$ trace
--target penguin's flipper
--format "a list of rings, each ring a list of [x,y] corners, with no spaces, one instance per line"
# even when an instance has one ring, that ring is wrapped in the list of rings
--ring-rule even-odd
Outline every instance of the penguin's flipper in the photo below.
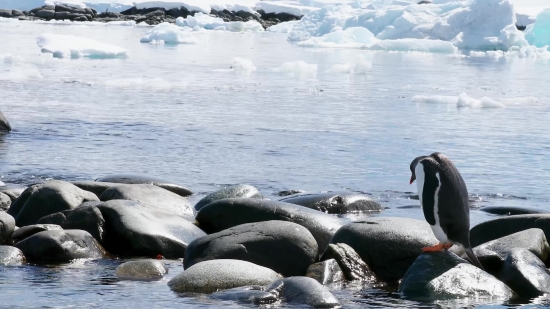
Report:
[[[475,255],[471,247],[464,247],[465,251],[471,263],[481,269],[484,270],[483,266],[481,264]]]

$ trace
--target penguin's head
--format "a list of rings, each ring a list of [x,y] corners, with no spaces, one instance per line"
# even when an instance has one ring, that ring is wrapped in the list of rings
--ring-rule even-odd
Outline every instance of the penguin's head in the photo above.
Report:
[[[427,157],[428,156],[421,156],[416,158],[411,162],[410,167],[411,173],[410,184],[411,184],[416,180],[416,176],[415,171],[416,167],[421,160]]]

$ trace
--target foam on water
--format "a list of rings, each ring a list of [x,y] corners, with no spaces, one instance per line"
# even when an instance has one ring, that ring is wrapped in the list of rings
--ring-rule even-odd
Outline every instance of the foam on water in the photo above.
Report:
[[[117,79],[113,79],[104,81],[101,84],[109,88],[131,88],[138,89],[161,90],[169,90],[174,88],[179,89],[184,89],[187,85],[185,81],[172,82],[162,78],[121,78]]]
[[[483,108],[502,108],[508,105],[529,104],[538,102],[537,98],[532,96],[524,97],[503,98],[495,99],[484,97],[477,99],[470,97],[465,93],[462,93],[458,96],[454,96],[432,95],[428,96],[424,95],[415,95],[412,99],[413,102],[420,103],[454,105],[458,107]]]
[[[360,74],[366,74],[372,67],[372,62],[366,60],[363,55],[359,55],[346,63],[342,64],[336,64],[326,71],[329,73],[339,73]]]
[[[171,24],[167,22],[163,22],[147,32],[139,41],[143,43],[162,44],[166,43],[169,44],[195,44],[199,41],[194,35],[178,26]]]
[[[54,58],[79,58],[84,57],[97,59],[116,58],[126,58],[130,55],[127,50],[114,45],[99,42],[89,38],[71,35],[64,35],[48,33],[45,33],[37,37],[37,43],[43,53],[52,53]]]

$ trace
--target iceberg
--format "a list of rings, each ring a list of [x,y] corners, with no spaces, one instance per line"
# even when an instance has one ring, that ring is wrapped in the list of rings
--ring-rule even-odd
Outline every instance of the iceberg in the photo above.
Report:
[[[536,20],[534,24],[529,25],[525,31],[525,37],[529,44],[533,45],[537,47],[548,47],[550,44],[550,9],[546,9],[537,15]]]
[[[236,21],[234,22],[226,22],[222,19],[218,17],[211,16],[207,14],[197,13],[193,16],[189,16],[185,18],[179,16],[176,20],[176,25],[183,27],[198,28],[202,28],[212,30],[226,30],[234,32],[254,31],[255,32],[260,31],[264,31],[263,27],[258,21],[252,20],[245,22]]]
[[[161,44],[165,43],[170,44],[194,44],[198,42],[198,39],[189,32],[175,25],[165,22],[163,22],[147,32],[140,40],[140,42],[145,43]]]
[[[70,35],[63,35],[48,33],[44,33],[37,37],[37,43],[43,53],[52,53],[54,58],[79,58],[84,57],[96,59],[117,58],[127,58],[129,55],[127,50],[117,46],[99,42],[88,38]]]

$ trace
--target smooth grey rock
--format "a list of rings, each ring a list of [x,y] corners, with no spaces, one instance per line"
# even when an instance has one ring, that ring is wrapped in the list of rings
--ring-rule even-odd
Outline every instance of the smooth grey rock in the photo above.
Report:
[[[406,273],[399,286],[398,292],[411,299],[426,300],[465,297],[487,297],[506,300],[511,298],[515,295],[510,288],[493,276],[472,265],[450,252],[446,251],[427,253],[420,255]]]
[[[246,303],[251,303],[256,305],[269,304],[273,303],[278,301],[277,297],[274,293],[265,292],[265,287],[261,286],[244,286],[231,289],[224,290],[210,294],[208,298],[227,301],[232,301]]]
[[[99,198],[104,191],[110,188],[120,185],[119,183],[106,182],[90,181],[75,181],[71,183],[83,190],[88,191],[93,193]]]
[[[515,291],[519,296],[524,297],[533,298],[550,292],[550,273],[546,268],[544,263],[535,255],[530,250],[522,249],[512,249],[506,258],[500,277],[501,280]]]
[[[157,260],[149,259],[144,260],[128,261],[118,266],[116,270],[116,275],[118,279],[125,280],[135,280],[144,281],[157,280],[161,279],[168,273],[168,269],[166,267],[161,261]]]
[[[0,17],[7,18],[15,17],[12,14],[12,10],[2,9],[0,9]]]
[[[97,207],[94,207],[98,205],[82,205],[77,208],[56,213],[43,217],[36,222],[39,224],[50,224],[57,225],[65,229],[77,229],[87,231],[97,240],[102,244],[104,244],[105,221],[101,213]],[[95,204],[100,202],[86,202]]]
[[[334,308],[341,307],[340,303],[328,289],[312,278],[296,276],[288,278],[280,279],[267,286],[265,291],[271,293],[278,295],[284,302],[298,304],[303,304],[308,305],[314,308]]]
[[[15,222],[14,218],[10,215],[4,212],[0,212],[0,244],[4,243],[11,237],[15,230],[16,225]]]
[[[219,200],[209,204],[201,209],[197,214],[196,219],[199,223],[199,226],[208,233],[218,232],[225,229],[246,223],[274,220],[288,221],[301,225],[309,230],[318,243],[319,253],[324,252],[331,238],[337,230],[349,221],[327,214],[301,206],[283,202],[257,199],[243,198],[232,198]]]
[[[516,207],[491,206],[487,206],[489,207],[485,207],[478,209],[481,211],[486,212],[491,214],[502,215],[513,215],[534,214],[544,214],[544,213],[548,214],[549,212],[545,210],[532,208]]]
[[[343,243],[339,243],[337,244],[329,244],[329,245],[326,251],[323,255],[322,260],[330,260],[334,259],[339,265],[346,279],[350,281],[366,281],[371,282],[375,280],[375,276],[374,272],[370,270],[368,266],[361,258],[352,247]]]
[[[61,226],[52,224],[38,224],[34,225],[31,225],[19,228],[20,229],[15,230],[10,239],[12,244],[15,244],[35,234],[43,231],[52,230],[62,230]]]
[[[102,201],[106,201],[118,199],[127,200],[137,200],[150,205],[155,206],[160,209],[173,213],[191,220],[194,218],[192,206],[186,198],[164,189],[154,185],[148,184],[122,184],[115,187],[110,188],[106,190],[101,194],[100,199]]]
[[[7,211],[9,208],[12,202],[11,198],[8,195],[1,192],[0,193],[0,211]]]
[[[14,17],[18,17],[26,15],[22,12],[18,10],[12,10],[12,16]]]
[[[48,10],[55,11],[55,6],[53,5],[43,5],[45,6],[35,8],[30,11],[31,13],[35,13],[41,10]]]
[[[246,261],[227,259],[214,260],[206,261],[193,265],[180,274],[176,276],[168,282],[168,286],[175,292],[193,292],[210,293],[216,291],[249,285],[266,285],[280,278],[278,274],[272,270]]]
[[[384,209],[378,202],[366,195],[346,192],[327,192],[329,193],[307,194],[287,197],[280,200],[280,201],[299,205],[313,209],[331,214],[343,214],[353,212],[379,212]]]
[[[137,201],[123,200],[112,200],[96,206],[100,211],[105,221],[104,246],[110,253],[126,256],[134,256],[155,257],[159,254],[167,258],[182,258],[189,243],[198,238],[206,235],[202,230],[184,218],[167,211]]]
[[[88,232],[79,230],[50,230],[37,233],[15,244],[15,247],[21,249],[28,261],[34,262],[53,263],[59,263],[68,262],[75,259],[97,259],[105,257],[106,251]]]
[[[9,196],[12,202],[16,200],[27,188],[25,187],[13,187],[9,186],[11,187],[4,187],[0,188],[0,192]]]
[[[127,174],[117,174],[113,175],[110,175],[98,178],[96,181],[105,182],[109,182],[125,184],[151,184],[155,185],[179,195],[185,197],[192,195],[193,193],[190,189],[167,180],[155,177],[145,175]]]
[[[9,132],[13,129],[12,128],[9,122],[1,111],[0,112],[0,132]]]
[[[306,276],[314,279],[323,285],[335,284],[344,282],[346,279],[337,261],[333,259],[326,260],[316,263],[309,266],[306,272]]]
[[[77,207],[84,202],[89,201],[98,201],[98,198],[92,193],[81,189],[68,182],[56,180],[51,180],[44,183],[31,186],[26,189],[17,200],[13,202],[8,212],[10,215],[14,216],[18,227],[35,224],[41,218],[50,214],[66,210],[73,209]]]
[[[20,249],[10,246],[0,246],[0,265],[5,266],[15,266],[23,264],[26,260],[24,255],[23,253]]]
[[[195,208],[197,211],[209,204],[215,201],[227,198],[253,198],[262,199],[263,197],[259,191],[255,187],[248,185],[233,185],[211,193],[206,196],[196,203]]]
[[[283,197],[289,196],[302,193],[306,193],[305,192],[304,190],[296,190],[292,189],[290,190],[285,190],[277,192],[275,195]]]
[[[56,4],[55,7],[55,12],[71,12],[77,9],[78,8],[73,6],[62,4]]]
[[[532,214],[533,215],[518,215],[499,218],[481,223],[473,227],[470,232],[470,237],[471,245],[474,247],[492,240],[500,238],[514,233],[533,228],[538,228],[544,231],[546,238],[549,239],[550,235],[550,214],[540,214],[536,215]]]
[[[51,10],[40,10],[35,13],[35,16],[40,18],[49,20],[50,19],[54,19],[55,15],[55,11]]]
[[[281,221],[269,221],[263,222],[243,224],[212,234],[197,239],[190,243],[185,252],[184,269],[203,261],[219,259],[235,259],[247,261],[269,268],[285,276],[304,275],[309,265],[315,262],[318,250],[316,241],[308,230],[296,223]]]

